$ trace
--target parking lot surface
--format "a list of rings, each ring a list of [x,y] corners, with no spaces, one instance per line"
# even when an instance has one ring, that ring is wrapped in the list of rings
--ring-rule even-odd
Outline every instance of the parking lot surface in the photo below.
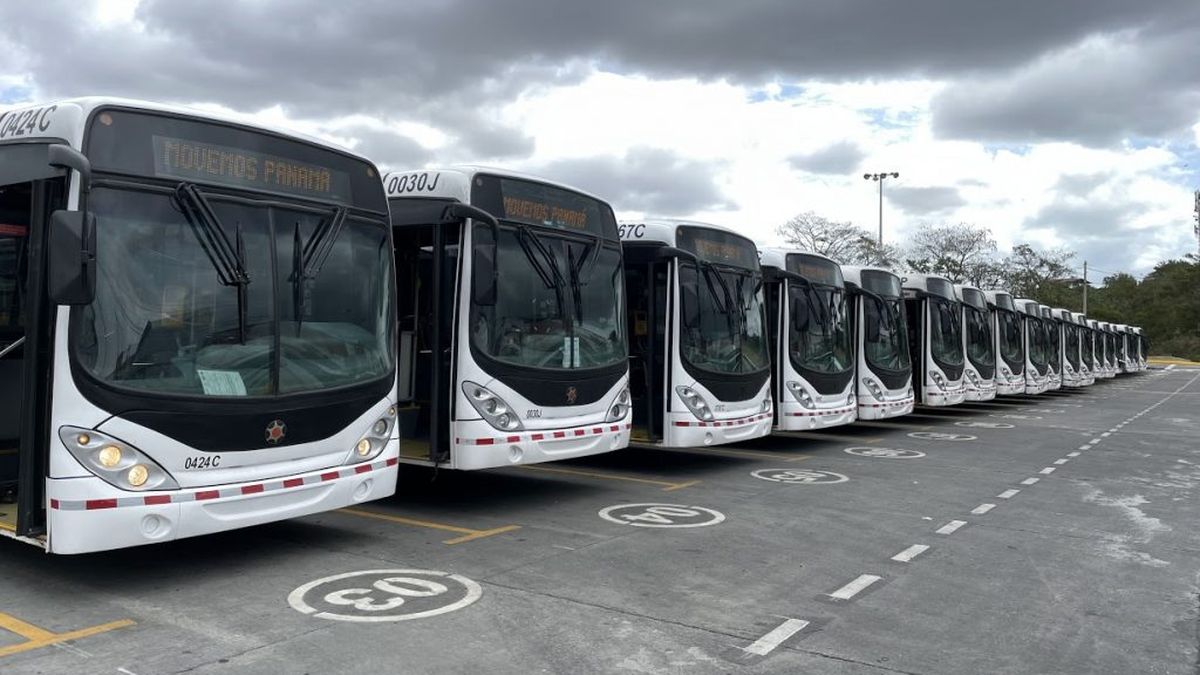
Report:
[[[571,462],[470,473],[405,471],[396,497],[356,508],[200,539],[81,557],[52,557],[14,542],[0,541],[0,673],[577,673],[581,672],[650,673],[1193,673],[1197,665],[1200,522],[1200,370],[1177,367],[1127,375],[1081,390],[919,411],[912,416],[723,447],[678,451],[638,448]]]

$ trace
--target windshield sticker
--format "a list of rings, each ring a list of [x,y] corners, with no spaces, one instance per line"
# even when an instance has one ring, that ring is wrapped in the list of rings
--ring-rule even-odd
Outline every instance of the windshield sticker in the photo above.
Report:
[[[238,371],[210,370],[197,368],[196,371],[205,395],[224,396],[246,396],[247,392],[241,375]]]

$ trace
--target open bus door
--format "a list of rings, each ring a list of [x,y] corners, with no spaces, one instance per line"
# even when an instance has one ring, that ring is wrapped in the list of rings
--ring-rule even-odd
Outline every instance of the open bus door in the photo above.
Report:
[[[65,169],[48,164],[49,145],[42,142],[0,146],[0,528],[8,534],[29,538],[43,538],[46,532],[45,487],[49,446],[54,307],[47,294],[48,235],[52,212],[65,206]]]
[[[668,290],[670,282],[671,259],[659,255],[660,247],[626,246],[624,250],[629,339],[630,390],[633,402],[631,440],[638,442],[656,442],[664,437],[663,419],[666,390],[664,382],[668,359]]]

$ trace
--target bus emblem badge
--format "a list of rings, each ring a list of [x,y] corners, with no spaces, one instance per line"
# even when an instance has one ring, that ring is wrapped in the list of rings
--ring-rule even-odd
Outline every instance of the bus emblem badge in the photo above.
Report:
[[[566,390],[566,399],[569,404],[575,404],[577,397],[577,391],[576,387],[572,386]]]
[[[280,419],[275,419],[267,425],[265,432],[266,442],[270,444],[277,444],[285,437],[287,430],[286,424]]]

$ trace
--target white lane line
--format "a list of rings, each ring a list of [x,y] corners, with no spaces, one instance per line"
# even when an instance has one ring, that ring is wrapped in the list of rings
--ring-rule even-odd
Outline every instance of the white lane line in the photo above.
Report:
[[[1080,456],[1081,453],[1077,451],[1066,454],[1068,458],[1069,457],[1073,457],[1072,458]]]
[[[1022,485],[1032,485],[1040,481],[1040,479],[1036,477],[1032,477],[1022,480],[1021,482]]]
[[[931,546],[920,544],[914,544],[897,554],[891,557],[891,560],[899,562],[911,562],[915,557],[928,550]]]
[[[1044,475],[1048,475],[1054,472],[1056,468],[1052,467],[1046,467],[1039,471],[1039,473]]]
[[[951,534],[966,524],[966,521],[956,520],[952,520],[940,528],[935,531],[938,534],[948,535]]]
[[[997,494],[997,498],[1004,499],[1010,499],[1021,491],[1017,489],[1008,489],[998,495]]]
[[[1054,463],[1056,465],[1061,465],[1065,464],[1071,460],[1068,458],[1060,458],[1062,459],[1055,460]]]
[[[1103,438],[1107,437],[1111,435],[1111,432],[1104,432],[1099,435]]]
[[[1175,364],[1170,364],[1172,365],[1168,365],[1165,369],[1167,371],[1173,370],[1176,367]]]
[[[985,503],[978,506],[970,512],[975,515],[981,515],[985,514],[997,506],[991,503]]]
[[[762,637],[742,650],[748,653],[764,657],[785,641],[808,626],[810,621],[789,618]]]
[[[1091,444],[1086,444],[1077,448],[1081,451],[1085,451],[1091,448]]]
[[[834,592],[830,594],[830,597],[841,600],[849,600],[870,586],[882,579],[879,575],[863,574],[856,579]]]

